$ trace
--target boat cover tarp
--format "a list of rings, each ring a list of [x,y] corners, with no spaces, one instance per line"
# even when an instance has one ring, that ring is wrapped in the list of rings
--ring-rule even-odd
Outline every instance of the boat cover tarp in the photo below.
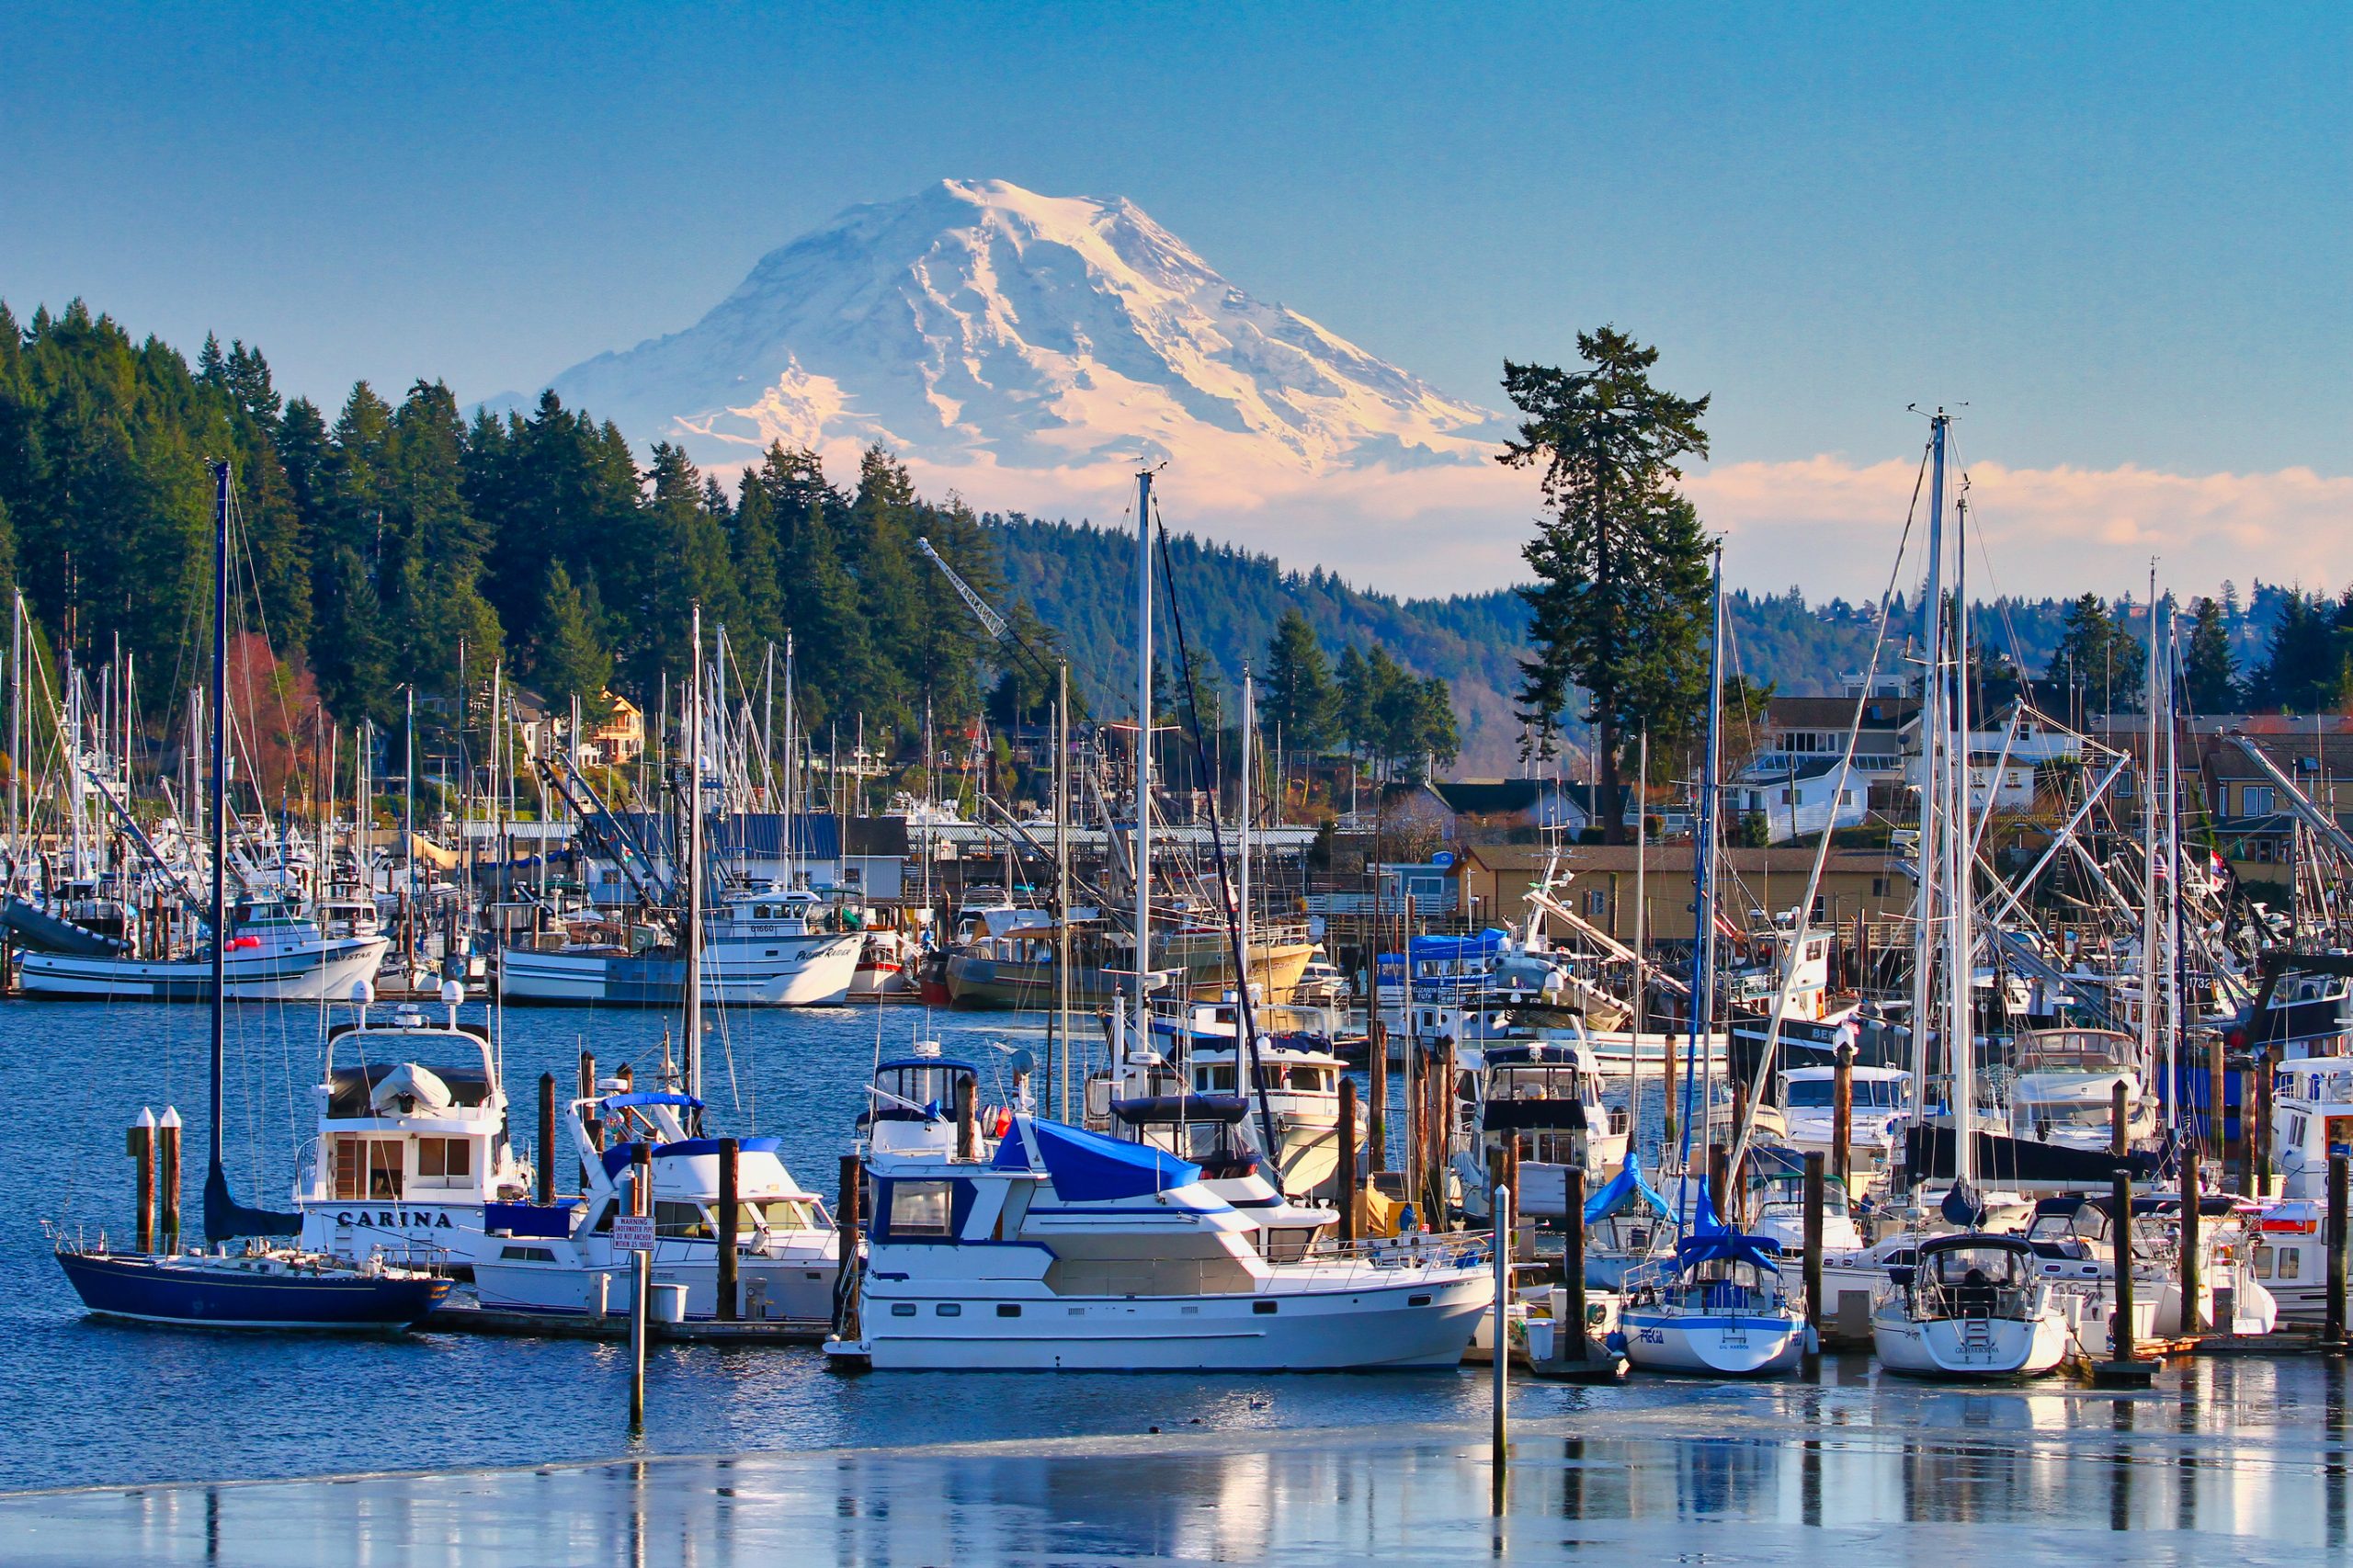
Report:
[[[704,1102],[692,1096],[678,1093],[664,1091],[646,1091],[607,1096],[599,1102],[605,1109],[637,1107],[667,1106],[703,1109]]]
[[[720,1140],[713,1138],[689,1138],[653,1146],[650,1158],[657,1159],[714,1155],[720,1153]],[[601,1151],[601,1162],[608,1176],[615,1177],[631,1164],[635,1142],[620,1142]],[[741,1151],[777,1153],[780,1148],[780,1141],[774,1137],[751,1137],[738,1140]]]
[[[489,1201],[483,1205],[485,1233],[503,1233],[518,1239],[562,1239],[569,1236],[577,1216],[576,1207],[570,1204],[540,1205],[533,1203]]]
[[[1717,1260],[1753,1264],[1760,1268],[1777,1274],[1780,1271],[1778,1244],[1770,1238],[1746,1234],[1721,1228],[1697,1232],[1678,1242],[1677,1252],[1677,1268],[1682,1269],[1702,1262]]]
[[[1238,1123],[1249,1115],[1249,1104],[1238,1096],[1203,1095],[1171,1095],[1117,1099],[1111,1102],[1112,1116],[1130,1126],[1184,1122],[1208,1122]]]
[[[1117,1140],[1061,1123],[1031,1119],[1023,1123],[1028,1139],[1041,1160],[1059,1197],[1066,1202],[1080,1203],[1120,1200],[1187,1186],[1199,1180],[1200,1167],[1146,1145]]]
[[[1668,1201],[1648,1184],[1642,1172],[1637,1155],[1630,1152],[1620,1172],[1586,1201],[1584,1212],[1585,1224],[1591,1225],[1611,1216],[1644,1208],[1662,1219],[1672,1213]]]
[[[210,1165],[203,1192],[203,1224],[206,1242],[212,1244],[241,1238],[299,1235],[302,1227],[301,1215],[251,1208],[241,1203],[231,1195],[222,1166],[216,1161]]]
[[[1489,927],[1475,937],[1458,937],[1439,935],[1415,936],[1409,943],[1414,963],[1460,963],[1493,958],[1510,935],[1500,928]],[[1394,951],[1381,954],[1379,962],[1384,969],[1394,970],[1400,960]]]
[[[23,947],[39,951],[82,957],[105,957],[119,955],[127,949],[125,944],[51,915],[19,898],[10,898],[0,905],[0,925],[15,935]]]
[[[2120,1156],[2108,1150],[2086,1150],[2040,1142],[1972,1129],[1977,1178],[1988,1187],[2002,1187],[2024,1184],[2091,1189],[2108,1185],[2116,1170],[2126,1169],[2135,1183],[2153,1181],[2174,1166],[2162,1153],[2137,1152]],[[1906,1168],[1914,1181],[1950,1180],[1955,1172],[1955,1135],[1951,1126],[1913,1126],[1907,1129]]]

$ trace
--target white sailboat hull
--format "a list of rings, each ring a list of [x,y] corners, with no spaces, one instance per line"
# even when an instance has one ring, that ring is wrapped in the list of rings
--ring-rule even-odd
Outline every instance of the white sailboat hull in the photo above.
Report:
[[[2046,1306],[2029,1318],[1910,1318],[1900,1293],[1893,1293],[1873,1313],[1873,1340],[1876,1356],[1886,1371],[1908,1376],[1981,1379],[2037,1376],[2055,1369],[2065,1356],[2070,1337],[2067,1320],[2055,1306]]]
[[[700,966],[703,1001],[722,1006],[819,1006],[842,1005],[849,994],[864,943],[854,934],[778,937],[750,947],[706,950]],[[506,998],[512,1002],[585,1006],[668,1007],[681,1003],[684,987],[684,960],[674,958],[552,952],[511,948],[499,954]]]
[[[1796,1369],[1804,1351],[1806,1326],[1800,1314],[1665,1312],[1627,1309],[1620,1317],[1629,1362],[1638,1369],[1723,1376],[1768,1376]]]
[[[390,945],[384,937],[324,938],[269,953],[230,953],[223,962],[223,999],[235,1003],[346,1000],[356,982],[374,980]],[[111,1001],[210,1002],[211,988],[210,960],[148,960],[28,952],[19,960],[18,983],[23,994],[48,998]]]

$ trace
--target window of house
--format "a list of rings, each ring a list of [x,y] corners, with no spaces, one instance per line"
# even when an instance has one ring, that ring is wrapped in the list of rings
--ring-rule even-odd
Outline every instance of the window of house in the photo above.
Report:
[[[1882,877],[1874,877],[1871,883],[1871,892],[1874,897],[1885,897],[1887,891],[1887,880]]]
[[[1608,903],[1606,891],[1599,889],[1589,889],[1586,893],[1586,912],[1589,916],[1598,916],[1606,914]]]
[[[2275,809],[2275,791],[2272,786],[2244,786],[2242,790],[2242,816],[2260,816],[2271,814]]]
[[[951,1209],[950,1184],[945,1181],[897,1181],[891,1184],[890,1230],[892,1237],[948,1236]]]

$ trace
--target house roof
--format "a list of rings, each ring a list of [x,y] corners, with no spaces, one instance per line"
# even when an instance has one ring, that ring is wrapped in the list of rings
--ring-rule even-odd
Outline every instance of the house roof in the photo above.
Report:
[[[2313,778],[2312,760],[2317,757],[2320,771],[2337,778],[2353,778],[2353,735],[2325,735],[2316,743],[2309,732],[2302,734],[2251,734],[2247,737],[2293,779],[2302,782]],[[2211,767],[2217,779],[2267,781],[2268,775],[2226,738],[2214,743]]]
[[[1568,801],[1591,816],[1597,787],[1585,783],[1540,778],[1472,778],[1435,782],[1430,789],[1458,815],[1486,815],[1531,810],[1547,798]],[[1616,793],[1621,806],[1630,794],[1630,786],[1620,783]]]
[[[1776,697],[1768,700],[1766,716],[1768,726],[1775,730],[1847,730],[1855,722],[1857,700],[1851,697]],[[1916,698],[1873,697],[1864,700],[1864,733],[1895,733],[1916,715],[1920,704]]]
[[[1793,761],[1790,754],[1770,754],[1752,760],[1733,782],[1739,784],[1761,786],[1793,782],[1809,782],[1827,776],[1838,768],[1843,759],[1837,756],[1814,756]],[[1859,785],[1867,782],[1859,770],[1853,777]]]

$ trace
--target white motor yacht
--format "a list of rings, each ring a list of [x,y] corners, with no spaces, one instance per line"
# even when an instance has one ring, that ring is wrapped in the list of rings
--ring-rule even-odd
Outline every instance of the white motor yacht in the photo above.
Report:
[[[1895,1159],[1902,1147],[1902,1128],[1910,1106],[1911,1075],[1899,1068],[1851,1066],[1847,1168],[1858,1176],[1883,1170]],[[1831,1165],[1835,1136],[1836,1068],[1825,1066],[1801,1066],[1781,1071],[1783,1131],[1780,1141],[1802,1153],[1820,1152]]]
[[[1281,1261],[1261,1251],[1261,1227],[1207,1185],[1202,1167],[1149,1144],[1098,1134],[1009,1107],[1005,1117],[958,1117],[955,1108],[977,1096],[977,1073],[968,1062],[924,1053],[879,1064],[862,1155],[876,1197],[868,1252],[829,1354],[840,1364],[881,1369],[1299,1370],[1456,1366],[1494,1292],[1487,1237],[1426,1238],[1380,1254],[1317,1246]]]
[[[475,1265],[476,1293],[483,1307],[570,1314],[627,1312],[631,1308],[632,1257],[612,1245],[613,1218],[631,1201],[633,1150],[648,1145],[656,1242],[650,1267],[653,1284],[683,1284],[688,1318],[710,1320],[718,1310],[720,1142],[692,1130],[702,1102],[671,1091],[637,1091],[620,1080],[608,1080],[597,1096],[574,1099],[568,1108],[568,1126],[587,1176],[587,1190],[568,1234],[505,1237],[495,1254]],[[739,1318],[820,1325],[831,1318],[839,1259],[839,1237],[821,1199],[796,1182],[781,1161],[776,1138],[749,1137],[739,1140],[736,1231]]]
[[[1520,1162],[1519,1213],[1528,1218],[1556,1219],[1566,1216],[1566,1171],[1583,1171],[1588,1194],[1597,1191],[1627,1161],[1631,1129],[1626,1109],[1603,1103],[1601,1073],[1593,1052],[1579,1037],[1484,1045],[1466,1052],[1460,1062],[1456,1094],[1459,1124],[1477,1130],[1476,1141],[1452,1156],[1467,1212],[1480,1218],[1487,1214],[1488,1158],[1508,1140],[1517,1140]]]
[[[532,1205],[533,1167],[517,1157],[507,1136],[508,1105],[499,1081],[491,1025],[460,1021],[460,988],[452,981],[443,985],[440,1019],[414,1004],[397,1004],[371,1019],[365,983],[355,994],[354,1019],[328,1027],[320,1080],[312,1092],[317,1106],[317,1136],[305,1149],[292,1199],[302,1219],[303,1250],[361,1262],[372,1256],[464,1270],[501,1245],[495,1232],[569,1230],[570,1210]]]
[[[2075,1149],[2106,1151],[2113,1141],[2113,1094],[2119,1084],[2126,1090],[2129,1141],[2137,1146],[2155,1134],[2155,1106],[2136,1063],[2138,1044],[2131,1037],[2110,1029],[2062,1028],[2027,1032],[2018,1036],[2013,1050],[2014,1080],[2009,1090],[2010,1131],[2016,1138]]]
[[[733,889],[705,915],[699,971],[704,1001],[726,1006],[827,1006],[847,1001],[869,934],[826,929],[824,902],[807,889]],[[512,947],[501,949],[499,960],[505,994],[511,1002],[675,1008],[684,999],[686,960],[676,949],[636,952],[600,944],[569,944],[552,950]]]

